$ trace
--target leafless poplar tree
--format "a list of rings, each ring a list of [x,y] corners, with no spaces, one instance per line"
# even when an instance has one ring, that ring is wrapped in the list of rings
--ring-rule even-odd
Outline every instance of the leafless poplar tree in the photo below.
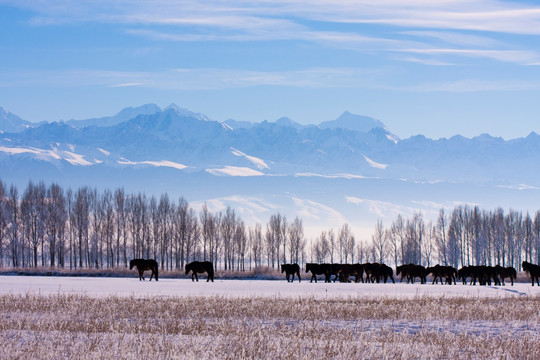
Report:
[[[48,200],[47,205],[47,235],[49,242],[50,267],[56,266],[55,259],[57,259],[58,266],[64,267],[65,261],[65,233],[68,216],[66,205],[66,200],[62,188],[57,184],[52,184],[47,191],[47,196]]]
[[[262,266],[263,246],[263,242],[262,227],[260,223],[256,223],[253,227],[249,229],[249,237],[250,241],[252,258],[254,263],[255,267]]]
[[[385,235],[384,227],[382,221],[383,220],[378,219],[376,224],[374,232],[372,235],[372,239],[373,251],[375,257],[375,261],[380,263],[384,263],[387,245],[387,238]]]
[[[304,230],[302,221],[297,216],[292,224],[288,227],[289,247],[289,258],[291,263],[300,263],[301,258],[301,254],[305,251],[306,241],[304,238]]]

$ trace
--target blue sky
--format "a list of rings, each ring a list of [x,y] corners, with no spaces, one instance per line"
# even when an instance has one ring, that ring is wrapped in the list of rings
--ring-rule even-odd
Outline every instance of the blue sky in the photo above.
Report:
[[[487,133],[509,139],[540,131],[540,6],[532,1],[435,1],[431,0],[327,1],[323,0],[273,1],[75,0],[0,0],[0,105],[30,121],[79,119],[111,115],[126,107],[153,102],[163,107],[172,102],[220,121],[230,118],[252,121],[275,120],[283,115],[304,124],[336,119],[344,110],[381,119],[392,132],[403,138],[420,133],[432,138],[449,137],[458,133],[469,137]]]

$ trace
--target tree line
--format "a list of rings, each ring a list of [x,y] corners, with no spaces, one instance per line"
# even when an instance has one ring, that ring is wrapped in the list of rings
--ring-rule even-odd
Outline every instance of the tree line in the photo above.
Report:
[[[157,260],[161,269],[182,269],[190,261],[212,261],[219,269],[242,271],[262,266],[277,267],[286,263],[360,263],[367,262],[388,263],[396,265],[412,263],[430,266],[435,263],[457,267],[469,265],[495,265],[520,267],[522,259],[534,263],[540,263],[540,210],[532,217],[527,213],[511,210],[505,213],[504,209],[484,210],[477,206],[461,205],[450,211],[441,208],[436,223],[426,221],[421,213],[416,213],[409,219],[400,215],[386,228],[379,219],[369,241],[356,239],[349,224],[345,223],[338,230],[328,229],[311,241],[307,242],[301,218],[296,217],[291,223],[284,215],[277,213],[271,216],[265,225],[258,223],[247,226],[232,207],[218,212],[210,210],[205,203],[198,212],[182,197],[172,200],[166,192],[159,197],[142,193],[128,194],[123,188],[99,190],[85,186],[66,190],[57,184],[30,181],[21,195],[15,185],[8,186],[0,180],[0,266],[25,267],[49,266],[74,269],[127,267],[130,258],[152,258]]]
[[[313,245],[316,262],[342,262],[356,253],[356,262],[370,261],[379,263],[404,264],[419,264],[428,267],[435,263],[456,268],[467,266],[491,266],[514,267],[519,270],[523,261],[540,264],[540,209],[532,217],[529,213],[513,210],[506,212],[501,208],[486,210],[477,206],[459,205],[448,212],[445,208],[440,209],[436,222],[426,221],[420,212],[407,219],[400,215],[386,228],[379,219],[372,234],[370,245],[360,241],[355,245],[348,240],[347,230],[341,230],[336,234],[332,231],[322,232]]]
[[[183,269],[186,264],[194,260],[208,260],[226,270],[244,270],[263,265],[274,267],[286,262],[304,262],[306,255],[306,241],[302,222],[298,217],[289,223],[285,216],[278,213],[271,216],[265,228],[260,223],[248,227],[235,210],[229,207],[224,211],[212,212],[205,203],[199,213],[182,197],[175,201],[165,193],[158,198],[141,193],[129,194],[122,189],[100,191],[84,186],[75,190],[69,189],[65,190],[57,184],[46,185],[42,182],[35,183],[30,181],[21,195],[15,185],[8,186],[0,180],[0,266],[27,267],[48,266],[74,269],[81,268],[103,268],[126,267],[130,258],[155,258],[162,269]]]

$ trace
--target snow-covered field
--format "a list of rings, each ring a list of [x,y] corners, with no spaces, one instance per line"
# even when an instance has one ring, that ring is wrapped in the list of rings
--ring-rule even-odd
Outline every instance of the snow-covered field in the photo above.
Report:
[[[289,283],[285,281],[261,280],[219,280],[207,283],[205,277],[197,282],[193,282],[189,279],[169,279],[163,278],[158,281],[139,281],[136,277],[130,278],[76,277],[24,276],[0,276],[0,294],[80,294],[98,297],[113,295],[119,296],[203,296],[244,297],[309,297],[324,298],[347,297],[395,297],[399,298],[432,297],[451,297],[496,298],[523,296],[540,296],[540,287],[534,286],[529,283],[517,283],[513,286],[474,286],[458,284],[450,286],[446,285],[391,283],[384,284],[326,283],[322,282],[314,283],[307,281]]]
[[[540,288],[529,283],[501,286],[377,284],[287,282],[283,280],[218,280],[212,282],[162,278],[159,282],[139,281],[137,277],[124,278],[25,276],[0,276],[0,349],[0,353],[14,359],[55,359],[62,358],[95,359],[111,358],[126,359],[155,358],[202,359],[378,359],[539,359],[538,335],[540,331]]]

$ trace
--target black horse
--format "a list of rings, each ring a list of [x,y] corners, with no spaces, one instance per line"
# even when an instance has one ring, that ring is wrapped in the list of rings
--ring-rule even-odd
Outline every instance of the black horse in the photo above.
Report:
[[[508,277],[510,278],[512,287],[514,285],[514,281],[517,277],[517,272],[515,268],[513,267],[503,267],[499,265],[496,265],[495,268],[502,282],[503,287],[505,284],[504,280]]]
[[[535,264],[528,263],[527,261],[523,261],[522,263],[522,267],[524,271],[528,272],[531,278],[532,286],[534,286],[534,281],[536,280],[538,286],[540,286],[539,277],[540,279],[540,266]]]
[[[317,281],[317,275],[324,275],[325,277],[325,282],[330,282],[331,270],[331,266],[332,265],[328,264],[306,263],[306,273],[311,272],[312,276],[310,282],[313,282],[314,279],[316,283]]]
[[[207,273],[207,282],[210,281],[214,282],[214,270],[212,262],[206,261],[199,262],[198,260],[193,262],[189,263],[185,266],[185,270],[186,270],[185,274],[188,275],[191,270],[192,272],[192,281],[198,281],[198,277],[197,273]]]
[[[133,267],[137,267],[139,275],[139,280],[145,280],[143,275],[144,271],[148,270],[152,272],[151,274],[150,281],[151,281],[153,276],[157,282],[158,280],[158,264],[156,260],[152,259],[131,259],[130,262],[130,271]]]
[[[287,282],[294,282],[294,279],[296,273],[298,277],[298,281],[301,282],[300,272],[300,268],[298,264],[294,263],[295,264],[281,264],[281,272],[284,273],[285,271]],[[290,281],[290,279],[291,274],[292,275],[292,279]]]
[[[451,266],[442,266],[438,264],[434,266],[426,268],[426,275],[433,274],[433,280],[432,284],[438,283],[439,278],[442,286],[444,277],[446,280],[446,284],[452,285],[452,281],[456,285],[456,278],[458,274],[457,270]]]
[[[419,277],[422,285],[426,283],[426,277],[427,275],[425,267],[421,265],[411,264],[407,264],[396,267],[396,276],[402,274],[400,281],[402,281],[403,277],[407,277],[407,283],[414,283],[415,277]]]

